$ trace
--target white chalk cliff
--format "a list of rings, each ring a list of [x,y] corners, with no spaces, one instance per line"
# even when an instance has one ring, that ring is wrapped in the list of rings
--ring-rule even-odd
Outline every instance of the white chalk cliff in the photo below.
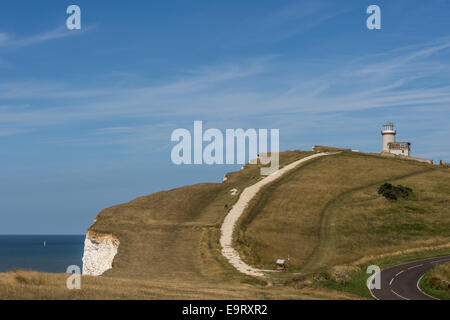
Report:
[[[106,271],[112,268],[112,264],[115,256],[117,253],[120,242],[117,238],[110,234],[100,234],[90,231],[88,231],[86,236],[83,259],[83,275],[97,276],[101,275]]]

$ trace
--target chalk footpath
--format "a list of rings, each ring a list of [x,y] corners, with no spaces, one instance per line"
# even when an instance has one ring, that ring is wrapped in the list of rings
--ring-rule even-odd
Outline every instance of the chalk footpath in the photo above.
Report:
[[[265,186],[278,179],[291,170],[295,168],[302,163],[320,157],[336,153],[319,153],[296,161],[280,169],[251,186],[244,189],[235,205],[232,208],[227,215],[221,227],[221,232],[220,243],[222,247],[222,253],[226,258],[238,271],[251,276],[264,276],[264,272],[268,272],[273,270],[262,270],[250,266],[243,261],[241,259],[238,252],[232,247],[232,241],[233,231],[238,220],[246,208],[253,197]]]

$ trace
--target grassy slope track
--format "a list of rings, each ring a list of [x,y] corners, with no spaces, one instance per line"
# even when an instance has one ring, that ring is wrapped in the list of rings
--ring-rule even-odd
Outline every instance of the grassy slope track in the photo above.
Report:
[[[290,271],[312,271],[347,263],[373,255],[387,254],[409,249],[442,245],[450,240],[447,230],[450,226],[450,171],[431,165],[416,162],[348,152],[337,155],[318,159],[303,166],[267,187],[256,197],[240,221],[239,228],[236,232],[236,245],[244,261],[260,268],[273,268],[274,261],[278,258],[290,258]],[[411,186],[415,192],[413,197],[408,200],[388,201],[377,194],[377,187],[385,181]]]
[[[326,256],[331,256],[336,249],[336,235],[335,220],[338,219],[339,209],[346,200],[352,195],[368,188],[375,188],[386,182],[385,178],[369,185],[358,187],[344,192],[333,199],[326,204],[324,209],[320,213],[320,229],[319,242],[313,252],[305,261],[303,265],[303,269],[310,270],[318,269],[325,266]],[[396,176],[389,179],[389,181],[398,181],[398,180],[423,174],[434,169],[430,168],[427,168],[418,172],[409,173],[404,175]]]

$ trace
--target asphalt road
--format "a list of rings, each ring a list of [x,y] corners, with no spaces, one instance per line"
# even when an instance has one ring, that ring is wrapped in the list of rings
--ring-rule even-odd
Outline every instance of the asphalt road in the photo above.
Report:
[[[419,289],[418,284],[422,277],[437,264],[450,261],[450,256],[442,256],[444,257],[439,257],[417,261],[391,267],[381,271],[381,289],[371,289],[372,294],[376,299],[383,300],[439,300],[426,294]]]

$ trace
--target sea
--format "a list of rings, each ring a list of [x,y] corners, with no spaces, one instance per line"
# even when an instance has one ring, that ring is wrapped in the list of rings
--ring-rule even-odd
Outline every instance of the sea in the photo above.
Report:
[[[82,270],[82,260],[85,235],[0,235],[0,272],[7,272],[15,269],[36,271],[52,273],[66,273],[68,267],[74,265],[79,266]]]

